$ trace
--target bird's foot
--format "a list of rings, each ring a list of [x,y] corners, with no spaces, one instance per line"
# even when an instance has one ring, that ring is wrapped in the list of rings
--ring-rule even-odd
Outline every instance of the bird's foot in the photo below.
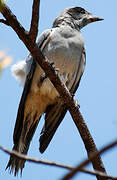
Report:
[[[80,103],[79,105],[77,99],[74,99],[75,107],[76,105],[79,109],[80,107]]]

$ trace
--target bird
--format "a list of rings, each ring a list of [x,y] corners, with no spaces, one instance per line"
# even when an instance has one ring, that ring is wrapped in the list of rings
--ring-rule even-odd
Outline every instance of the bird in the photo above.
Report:
[[[39,138],[40,145],[39,149],[42,154],[45,151],[53,137],[57,129],[64,117],[67,111],[67,108],[60,95],[41,67],[37,63],[30,53],[25,60],[19,62],[13,66],[11,70],[14,76],[19,82],[23,87],[23,91],[21,99],[19,104],[17,116],[13,136],[13,144],[14,142],[13,150],[25,155],[27,154],[32,139],[38,124],[40,120],[42,115],[44,114],[44,125],[40,133],[40,140]],[[51,64],[54,64],[55,68],[56,69],[61,80],[67,87],[71,94],[74,95],[79,85],[85,67],[86,61],[86,55],[84,41],[81,33],[81,29],[88,24],[97,21],[104,20],[90,13],[83,8],[75,6],[76,7],[65,8],[55,19],[52,25],[52,28],[45,30],[40,36],[36,42],[38,47]],[[25,164],[25,160],[20,159],[13,155],[10,155],[10,158],[6,168],[16,176],[20,171],[21,175]]]

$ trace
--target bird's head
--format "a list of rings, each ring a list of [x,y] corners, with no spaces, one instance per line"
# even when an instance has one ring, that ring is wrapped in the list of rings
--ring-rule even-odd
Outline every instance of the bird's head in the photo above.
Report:
[[[93,15],[84,9],[80,7],[70,7],[72,8],[67,8],[62,11],[59,16],[55,19],[54,23],[58,22],[56,21],[61,22],[62,20],[68,22],[68,24],[70,20],[72,24],[73,22],[74,24],[75,25],[80,29],[87,25],[88,24],[96,21],[100,21],[104,19],[98,17],[94,15]]]

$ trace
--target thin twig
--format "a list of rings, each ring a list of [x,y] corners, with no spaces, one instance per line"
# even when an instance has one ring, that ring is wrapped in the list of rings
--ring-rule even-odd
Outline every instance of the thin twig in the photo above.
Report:
[[[38,28],[39,16],[39,12],[40,0],[33,0],[32,14],[32,18],[31,23],[29,34],[30,35],[33,42],[37,41],[36,40],[36,39],[38,32]]]
[[[23,154],[16,152],[18,151],[11,150],[13,151],[6,149],[8,148],[6,148],[2,146],[0,146],[0,149],[4,152],[8,154],[16,156],[21,159],[26,160],[26,161],[35,163],[40,164],[47,165],[52,167],[55,166],[53,167],[58,167],[63,169],[70,170],[70,171],[74,170],[74,168],[70,166],[63,164],[58,163],[56,162],[50,161],[46,160],[48,161],[38,159],[33,157],[28,157],[30,156],[24,155]],[[114,176],[107,175],[104,173],[97,171],[93,171],[82,168],[83,169],[78,170],[80,171],[90,175],[95,175],[93,176],[97,175],[102,177],[106,177],[111,179],[113,180],[117,180],[117,177],[112,177]]]
[[[90,163],[91,160],[95,158],[98,154],[99,152],[99,154],[103,153],[108,150],[109,150],[113,147],[117,145],[117,140],[115,141],[114,141],[111,143],[110,143],[104,147],[98,152],[93,152],[91,156],[90,155],[90,159],[86,159],[86,160],[82,162],[75,168],[62,179],[63,180],[67,180],[71,179],[74,175],[80,171],[80,169],[81,169]]]
[[[106,174],[99,171],[95,171],[97,170],[93,171],[89,170],[83,168],[80,170],[79,171],[92,175],[100,176],[100,177],[109,179],[110,180],[117,180],[117,177],[116,177],[109,175]]]
[[[55,71],[55,70],[48,61],[46,57],[43,56],[43,55],[37,46],[37,45],[32,42],[32,40],[25,29],[24,28],[18,21],[15,16],[8,7],[7,5],[4,5],[2,8],[1,12],[2,14],[6,19],[9,23],[10,25],[24,43],[28,49],[31,53],[34,58],[35,58],[37,62],[42,68],[45,72],[55,87],[61,96],[63,100],[66,104],[71,114],[75,124],[80,133],[81,136],[87,151],[88,157],[90,157],[91,153],[94,152],[98,152],[97,148],[85,122],[78,108],[79,107],[76,107],[73,99],[70,93],[66,87],[64,83],[62,83],[59,77]],[[106,173],[106,171],[102,162],[100,155],[98,154],[92,161],[92,162],[94,169]],[[99,180],[105,180],[108,178],[100,178],[98,175],[97,178]],[[0,5],[2,4],[1,0],[0,1]]]

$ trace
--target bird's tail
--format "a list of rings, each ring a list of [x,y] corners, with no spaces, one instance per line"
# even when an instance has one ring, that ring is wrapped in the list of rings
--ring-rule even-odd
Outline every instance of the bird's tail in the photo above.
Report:
[[[49,144],[57,129],[64,117],[67,111],[67,109],[65,105],[65,104],[62,103],[61,100],[57,100],[59,101],[55,104],[48,106],[48,109],[47,107],[45,114],[46,112],[45,119],[45,123],[41,133],[40,140],[39,139],[40,143],[40,152],[43,153],[45,151]]]
[[[25,128],[29,127],[25,124],[23,128],[22,127],[22,132],[20,136],[19,141],[14,143],[13,150],[25,155],[27,154],[29,147],[31,141],[37,126],[40,118],[39,117],[37,121],[36,116],[36,114],[34,118],[33,116],[33,122],[30,126],[28,130],[28,133],[26,134],[27,129]],[[22,169],[23,169],[25,164],[25,160],[19,158],[14,155],[12,155],[11,154],[10,159],[7,165],[6,169],[9,168],[10,173],[14,173],[15,177],[18,173],[20,169],[21,176],[22,174]],[[30,122],[31,115],[28,115],[27,119],[28,118],[27,124],[29,120],[30,123],[31,121]]]

